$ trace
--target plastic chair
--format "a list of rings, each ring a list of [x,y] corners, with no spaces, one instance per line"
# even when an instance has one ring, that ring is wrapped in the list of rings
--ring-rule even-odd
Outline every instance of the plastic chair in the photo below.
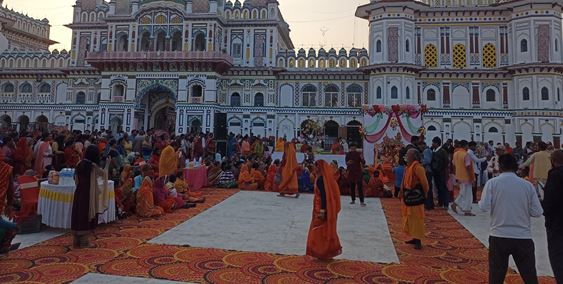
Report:
[[[32,216],[37,214],[38,199],[40,190],[38,180],[36,177],[30,176],[21,176],[18,178],[18,182],[20,185],[21,201],[21,209],[18,215],[18,219],[22,219],[27,217]]]

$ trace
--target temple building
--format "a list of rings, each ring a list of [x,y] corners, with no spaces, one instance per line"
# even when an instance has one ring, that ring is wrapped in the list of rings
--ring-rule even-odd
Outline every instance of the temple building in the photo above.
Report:
[[[284,19],[277,0],[235,0],[77,0],[73,10],[71,50],[49,51],[49,20],[36,20],[4,7],[0,8],[0,127],[24,130],[63,127],[74,130],[110,129],[114,131],[152,128],[185,133],[192,131],[215,132],[220,141],[228,133],[294,138],[308,120],[318,120],[329,143],[339,136],[346,136],[353,141],[362,141],[357,132],[362,125],[362,105],[427,104],[430,108],[424,119],[428,137],[435,137],[513,143],[540,140],[561,144],[563,121],[561,94],[563,87],[562,0],[523,0],[505,1],[483,0],[374,0],[357,8],[356,15],[369,25],[369,47],[365,49],[295,49],[288,24]]]

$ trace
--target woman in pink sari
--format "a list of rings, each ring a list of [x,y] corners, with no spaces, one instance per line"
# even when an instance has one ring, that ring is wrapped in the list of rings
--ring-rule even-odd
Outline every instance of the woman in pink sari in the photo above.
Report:
[[[53,152],[50,143],[51,139],[51,135],[44,135],[43,139],[37,142],[37,145],[35,151],[35,158],[34,169],[37,176],[42,177],[45,171],[45,168],[52,164],[52,160]]]

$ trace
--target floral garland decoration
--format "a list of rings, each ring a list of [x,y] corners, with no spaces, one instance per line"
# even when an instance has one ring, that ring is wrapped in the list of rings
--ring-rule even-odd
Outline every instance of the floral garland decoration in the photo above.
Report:
[[[369,106],[365,105],[363,108],[364,113],[373,116],[380,114],[386,114],[390,115],[394,114],[398,116],[401,116],[405,114],[414,117],[428,112],[428,107],[425,105],[421,105],[417,106],[413,105],[394,105],[390,106],[378,105]]]

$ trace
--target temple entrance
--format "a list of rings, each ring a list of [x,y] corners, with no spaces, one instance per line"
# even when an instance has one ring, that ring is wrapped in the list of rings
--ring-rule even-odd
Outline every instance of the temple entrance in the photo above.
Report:
[[[166,87],[161,85],[154,85],[144,89],[137,97],[137,108],[135,114],[136,128],[147,130],[152,129],[170,132],[175,132],[176,124],[176,96],[173,91]]]

